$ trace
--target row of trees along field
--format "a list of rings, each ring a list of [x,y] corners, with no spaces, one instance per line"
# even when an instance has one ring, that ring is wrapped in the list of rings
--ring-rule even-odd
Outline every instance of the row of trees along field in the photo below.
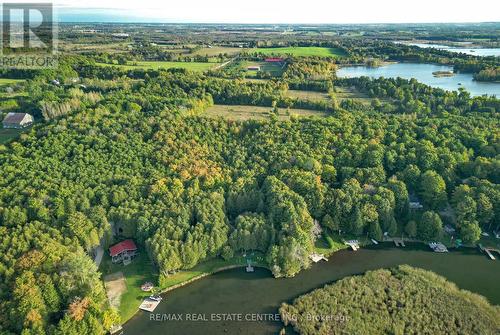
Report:
[[[388,113],[372,108],[362,111],[339,108],[331,112],[333,117],[300,119],[238,122],[203,117],[203,110],[213,102],[259,104],[287,83],[269,83],[264,86],[210,77],[181,70],[120,73],[96,66],[81,57],[64,61],[58,70],[44,72],[26,84],[26,105],[47,119],[12,142],[0,147],[0,242],[0,328],[2,332],[30,334],[102,334],[118,318],[108,306],[99,273],[88,255],[102,237],[108,244],[112,241],[111,224],[119,233],[117,238],[131,237],[147,250],[164,277],[175,271],[192,267],[203,260],[250,249],[262,251],[275,276],[292,276],[310,264],[308,258],[318,234],[318,224],[330,234],[368,235],[378,239],[383,231],[392,233],[406,230],[408,235],[423,239],[439,238],[443,224],[438,213],[450,203],[459,213],[456,224],[459,234],[466,243],[475,243],[481,230],[498,229],[500,201],[498,157],[498,100],[486,98],[471,98],[465,94],[447,93],[423,86],[413,94],[408,93],[416,84],[406,81],[381,81],[365,79],[350,84],[372,89],[375,96],[384,90],[392,95],[401,90],[413,104],[426,106],[430,112],[420,113],[418,118],[408,113]],[[80,96],[80,105],[47,114],[47,96],[54,105]],[[410,194],[421,199],[425,210],[417,213],[407,210]],[[85,86],[70,83],[73,77],[82,77]],[[430,97],[440,97],[439,106],[434,106]],[[55,85],[50,82],[54,77],[67,84]]]

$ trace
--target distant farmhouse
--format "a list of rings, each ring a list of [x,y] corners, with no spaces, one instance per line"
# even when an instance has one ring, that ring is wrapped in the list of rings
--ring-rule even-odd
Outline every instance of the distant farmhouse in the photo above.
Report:
[[[270,58],[266,58],[265,61],[265,62],[272,63],[282,63],[286,60],[284,58],[274,57]]]
[[[261,70],[260,66],[256,65],[250,65],[252,66],[248,66],[247,69],[249,71],[259,71]]]
[[[33,124],[34,120],[32,115],[25,113],[14,113],[12,112],[7,114],[2,123],[4,128],[18,128],[18,129],[27,127]]]

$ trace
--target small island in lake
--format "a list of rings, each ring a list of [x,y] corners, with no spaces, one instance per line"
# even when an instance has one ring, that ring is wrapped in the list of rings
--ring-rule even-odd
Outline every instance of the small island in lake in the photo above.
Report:
[[[452,77],[456,74],[452,71],[436,71],[432,73],[434,77]]]
[[[362,276],[349,277],[300,297],[294,300],[293,304],[282,304],[280,311],[284,325],[292,325],[297,332],[302,335],[315,334],[401,334],[496,334],[500,326],[500,307],[492,305],[482,296],[460,289],[454,284],[432,272],[403,265],[393,269],[370,271]]]

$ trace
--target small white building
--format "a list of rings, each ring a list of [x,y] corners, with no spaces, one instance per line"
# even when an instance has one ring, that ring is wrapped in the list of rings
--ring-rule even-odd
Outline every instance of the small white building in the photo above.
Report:
[[[15,128],[19,129],[27,127],[33,124],[34,120],[33,116],[29,114],[25,113],[15,113],[11,112],[7,114],[2,123],[4,128]]]
[[[416,209],[416,210],[424,208],[423,207],[423,206],[420,202],[416,201],[414,202],[410,202],[409,204],[409,208],[412,209]]]

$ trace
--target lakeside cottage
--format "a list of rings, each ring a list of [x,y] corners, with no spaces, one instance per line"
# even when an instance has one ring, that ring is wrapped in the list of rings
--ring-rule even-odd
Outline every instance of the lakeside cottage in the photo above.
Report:
[[[125,240],[109,248],[110,254],[113,263],[119,263],[123,261],[124,265],[129,264],[132,258],[137,255],[137,247],[134,242],[135,241],[128,239],[130,240]]]
[[[33,124],[34,120],[33,116],[29,114],[25,113],[15,113],[11,112],[7,114],[2,123],[4,128],[15,128],[19,129],[27,127]]]

